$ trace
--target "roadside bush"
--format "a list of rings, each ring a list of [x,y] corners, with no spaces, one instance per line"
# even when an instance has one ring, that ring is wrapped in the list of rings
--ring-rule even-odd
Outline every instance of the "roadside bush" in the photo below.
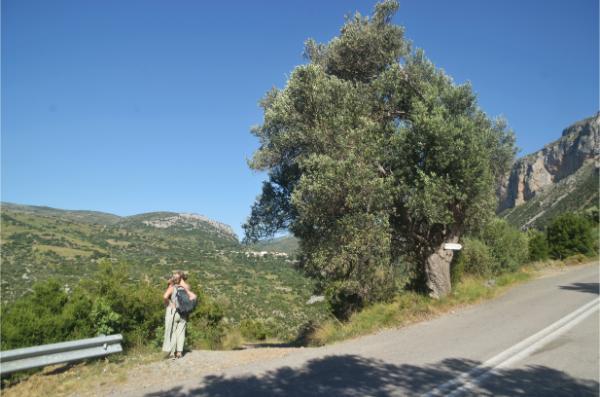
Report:
[[[164,310],[161,297],[164,290],[157,285],[147,281],[134,281],[130,279],[127,263],[113,264],[109,262],[101,262],[99,270],[93,278],[81,280],[77,288],[78,294],[86,295],[93,302],[91,310],[87,318],[91,323],[94,336],[108,332],[123,334],[124,346],[130,347],[140,344],[147,344],[154,338],[156,330],[164,321]]]
[[[598,225],[600,222],[600,217],[599,208],[596,204],[595,206],[589,208],[584,211],[583,212],[583,216],[587,219],[593,224],[591,225]]]
[[[57,280],[51,279],[35,284],[31,292],[11,303],[2,305],[1,312],[1,350],[18,348],[92,337],[102,334],[122,333],[124,338],[124,347],[128,348],[136,346],[161,346],[164,333],[164,320],[165,310],[161,300],[166,284],[158,285],[149,281],[136,281],[129,278],[128,268],[126,264],[112,264],[107,262],[102,264],[93,278],[81,280],[71,293],[67,293]],[[188,320],[187,346],[214,348],[219,346],[224,333],[221,323],[223,312],[219,306],[199,291],[199,304]]]
[[[265,325],[260,321],[256,320],[251,320],[247,319],[241,321],[240,326],[240,331],[243,337],[250,340],[265,340],[267,336],[267,329]]]
[[[499,275],[505,272],[514,271],[527,261],[529,254],[528,236],[510,225],[504,220],[495,218],[474,235],[462,238],[463,247],[452,266],[451,276],[453,282],[459,281],[463,273],[486,277]]]
[[[547,238],[545,233],[535,230],[529,230],[529,236],[528,240],[529,260],[532,261],[538,261],[545,260],[549,258],[549,250]]]
[[[225,329],[222,323],[224,315],[222,306],[212,300],[205,294],[201,291],[198,291],[198,305],[189,317],[187,326],[186,343],[188,346],[196,348],[212,349],[221,348],[223,338],[225,335]],[[193,289],[196,284],[192,281],[188,280]]]
[[[331,312],[339,319],[348,319],[352,313],[357,312],[365,306],[364,300],[357,291],[360,291],[360,284],[354,280],[346,280],[342,281],[337,281],[332,283],[326,288],[325,293],[326,298],[330,306]]]
[[[462,280],[465,273],[465,268],[464,270],[465,265],[463,261],[461,261],[462,255],[460,252],[455,254],[451,263],[450,271],[451,283],[452,287]],[[463,243],[464,245],[464,240]]]
[[[490,221],[483,229],[480,236],[482,241],[490,248],[491,254],[494,258],[496,263],[493,268],[493,274],[499,274],[503,272],[516,270],[527,261],[529,254],[527,235],[510,225],[506,220],[495,218]]]
[[[550,256],[555,259],[562,259],[577,254],[590,255],[594,253],[595,249],[595,240],[592,232],[593,228],[591,222],[583,216],[571,213],[565,213],[555,218],[549,225],[546,230],[546,234],[548,243]]]
[[[485,276],[489,276],[495,273],[498,267],[498,263],[493,256],[489,247],[482,241],[476,238],[467,238],[469,237],[463,239],[463,248],[459,253],[455,266],[457,268],[456,273],[463,272],[469,274]],[[461,277],[458,273],[455,277],[457,282]]]
[[[90,319],[94,325],[95,330],[94,334],[99,335],[110,335],[115,333],[119,326],[121,315],[112,310],[109,304],[105,298],[101,298],[94,301],[90,315]]]
[[[25,298],[8,305],[2,305],[1,338],[1,349],[5,350],[14,348],[62,341],[65,336],[69,335],[71,330],[69,323],[65,322],[63,309],[68,297],[59,282],[53,278],[41,283],[34,284],[32,293],[27,294]]]

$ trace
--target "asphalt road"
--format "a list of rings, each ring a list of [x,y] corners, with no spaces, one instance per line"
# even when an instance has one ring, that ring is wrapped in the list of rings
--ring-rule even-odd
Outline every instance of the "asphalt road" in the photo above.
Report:
[[[177,385],[165,384],[161,390],[145,390],[139,395],[180,397],[195,396],[421,396],[599,396],[599,320],[598,316],[599,270],[598,263],[573,268],[540,278],[514,288],[500,298],[431,320],[400,329],[390,330],[325,347],[300,350],[281,358],[230,368],[223,372],[188,380]]]

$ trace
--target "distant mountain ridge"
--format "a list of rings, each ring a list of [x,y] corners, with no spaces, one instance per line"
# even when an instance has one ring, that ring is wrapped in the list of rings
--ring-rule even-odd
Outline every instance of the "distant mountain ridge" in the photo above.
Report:
[[[122,217],[112,214],[98,211],[78,210],[66,210],[43,206],[24,205],[7,202],[0,202],[0,208],[9,210],[15,212],[36,214],[42,216],[60,216],[66,219],[71,219],[87,223],[104,224],[108,225],[117,223]]]
[[[191,213],[161,212],[154,212],[138,214],[124,217],[104,212],[83,210],[72,210],[60,209],[44,206],[32,206],[17,204],[6,202],[2,202],[0,205],[3,209],[8,209],[15,212],[30,213],[42,216],[58,216],[77,221],[95,224],[115,225],[121,223],[125,223],[140,222],[147,226],[163,229],[172,228],[170,227],[205,228],[207,224],[225,237],[234,238],[237,242],[238,238],[231,226],[211,219],[203,215]]]
[[[154,213],[148,213],[131,216],[125,219],[135,219],[148,226],[160,229],[166,229],[176,227],[192,229],[197,228],[206,228],[208,225],[216,230],[217,232],[225,237],[230,237],[238,240],[238,238],[231,226],[225,224],[211,219],[202,215],[191,213],[158,212]]]
[[[499,202],[498,212],[512,223],[523,228],[542,226],[555,215],[567,211],[579,211],[598,204],[598,173],[600,116],[600,112],[594,116],[577,122],[563,130],[562,135],[559,139],[548,144],[542,149],[517,160],[512,167],[508,176],[498,190]]]

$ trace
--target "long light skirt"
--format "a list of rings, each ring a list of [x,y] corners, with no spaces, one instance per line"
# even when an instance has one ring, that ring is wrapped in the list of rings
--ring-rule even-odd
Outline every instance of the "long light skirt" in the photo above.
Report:
[[[186,320],[173,308],[169,306],[166,308],[165,319],[165,335],[162,350],[172,355],[176,352],[182,352],[185,340]]]

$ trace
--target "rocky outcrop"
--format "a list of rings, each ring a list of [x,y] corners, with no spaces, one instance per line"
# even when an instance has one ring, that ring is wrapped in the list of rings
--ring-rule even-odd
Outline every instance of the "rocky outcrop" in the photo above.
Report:
[[[202,215],[187,213],[180,213],[172,215],[143,221],[141,222],[145,225],[161,229],[164,229],[176,226],[191,228],[192,229],[202,227],[204,223],[212,226],[217,231],[227,236],[235,238],[237,241],[237,236],[231,227],[231,226],[213,220]]]
[[[594,162],[585,162],[583,166],[573,174],[539,192],[532,198],[521,205],[503,211],[500,215],[513,225],[521,229],[537,228],[542,229],[557,216],[565,212],[583,212],[592,215],[594,207],[598,205],[600,198],[599,192],[600,188],[598,168]]]
[[[516,161],[504,183],[498,188],[499,202],[498,212],[521,205],[555,184],[578,171],[584,164],[598,160],[598,148],[600,124],[600,112],[594,116],[580,121],[565,129],[560,139],[547,145],[543,149],[522,158]]]

